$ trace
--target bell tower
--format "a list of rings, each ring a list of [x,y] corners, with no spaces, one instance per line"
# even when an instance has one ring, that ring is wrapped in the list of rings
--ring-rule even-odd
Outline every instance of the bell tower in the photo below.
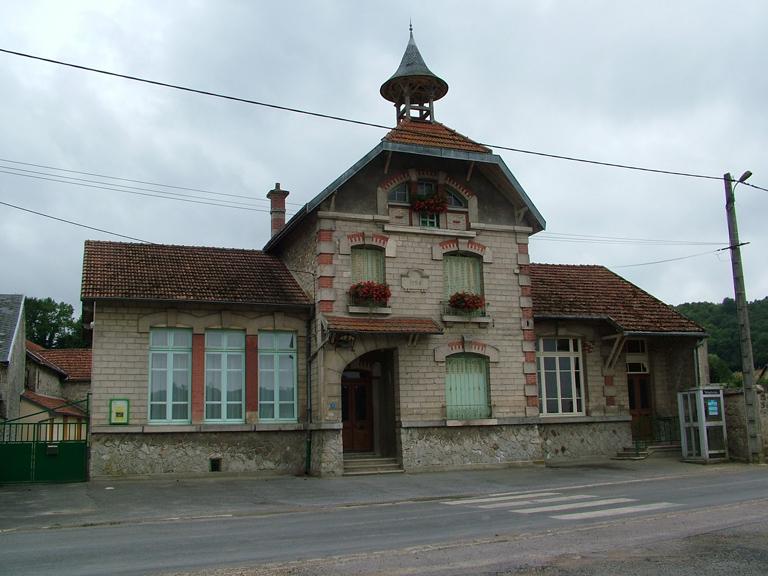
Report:
[[[448,84],[428,69],[416,45],[413,35],[412,26],[410,26],[410,38],[400,65],[396,71],[380,88],[380,93],[385,99],[394,103],[396,110],[396,120],[398,124],[404,120],[415,120],[429,122],[434,122],[434,102],[444,96],[448,90]]]

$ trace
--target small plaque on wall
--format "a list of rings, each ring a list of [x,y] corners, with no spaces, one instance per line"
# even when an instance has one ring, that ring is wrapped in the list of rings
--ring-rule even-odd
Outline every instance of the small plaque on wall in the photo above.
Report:
[[[109,423],[112,425],[125,425],[129,424],[129,405],[130,403],[128,399],[111,399],[109,403]]]

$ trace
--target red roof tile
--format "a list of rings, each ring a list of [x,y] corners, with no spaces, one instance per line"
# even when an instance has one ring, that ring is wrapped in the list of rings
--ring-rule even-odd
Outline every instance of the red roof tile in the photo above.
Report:
[[[75,349],[44,349],[36,353],[41,357],[59,367],[68,375],[68,381],[90,381],[91,377],[91,360],[92,358],[91,349],[79,348]]]
[[[433,147],[446,148],[483,153],[491,153],[491,149],[475,142],[467,137],[440,123],[406,119],[399,122],[398,126],[389,132],[383,139],[392,142]]]
[[[27,339],[25,343],[26,349],[35,352],[37,352],[45,349],[44,347],[31,341]]]
[[[234,303],[294,305],[307,305],[311,303],[282,261],[274,256],[255,250],[96,241],[86,241],[85,246],[81,297],[85,299],[112,299]]]
[[[441,334],[442,330],[438,324],[430,318],[395,317],[383,318],[355,317],[325,316],[329,330],[333,332],[364,333],[395,334]]]
[[[570,265],[530,264],[529,269],[532,285],[534,318],[597,318],[610,320],[623,330],[630,332],[687,333],[703,333],[704,329],[659,300],[602,266],[588,265]]]
[[[29,390],[24,390],[22,397],[39,406],[56,414],[67,416],[86,417],[86,413],[77,406],[69,404],[65,399],[38,394]]]

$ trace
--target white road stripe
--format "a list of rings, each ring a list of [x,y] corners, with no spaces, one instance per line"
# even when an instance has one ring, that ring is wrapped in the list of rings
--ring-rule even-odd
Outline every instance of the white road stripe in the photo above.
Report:
[[[593,507],[630,502],[635,502],[635,499],[625,498],[612,498],[610,499],[596,500],[559,505],[538,507],[519,510],[511,510],[510,512],[522,514],[528,514],[546,512],[554,512],[564,510]]]
[[[498,495],[490,497],[471,498],[460,500],[445,501],[441,504],[452,505],[465,505],[482,503],[524,499],[528,499],[541,496],[551,496],[559,494],[558,492],[541,492],[537,493],[528,493],[513,495]]]
[[[613,516],[656,510],[678,506],[679,505],[667,502],[659,502],[650,504],[624,507],[601,510],[586,512],[558,515],[551,516],[552,518],[564,520],[575,520]]]
[[[482,509],[487,509],[508,508],[533,504],[551,503],[558,502],[564,502],[576,500],[584,500],[597,497],[593,495],[581,495],[561,496],[550,498],[546,498],[500,502],[477,506]]]

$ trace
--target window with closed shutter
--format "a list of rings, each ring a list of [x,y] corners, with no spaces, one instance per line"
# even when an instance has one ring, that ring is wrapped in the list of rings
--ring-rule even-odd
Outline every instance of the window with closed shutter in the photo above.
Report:
[[[482,269],[482,262],[478,257],[464,254],[446,254],[444,257],[444,282],[446,299],[456,292],[470,292],[474,294],[483,295]]]
[[[461,420],[488,418],[491,414],[488,387],[488,366],[487,359],[481,356],[466,354],[459,354],[446,357],[446,419]]]
[[[352,268],[352,278],[353,282],[373,281],[379,283],[385,283],[384,254],[382,249],[364,246],[357,246],[352,248],[351,252]]]

